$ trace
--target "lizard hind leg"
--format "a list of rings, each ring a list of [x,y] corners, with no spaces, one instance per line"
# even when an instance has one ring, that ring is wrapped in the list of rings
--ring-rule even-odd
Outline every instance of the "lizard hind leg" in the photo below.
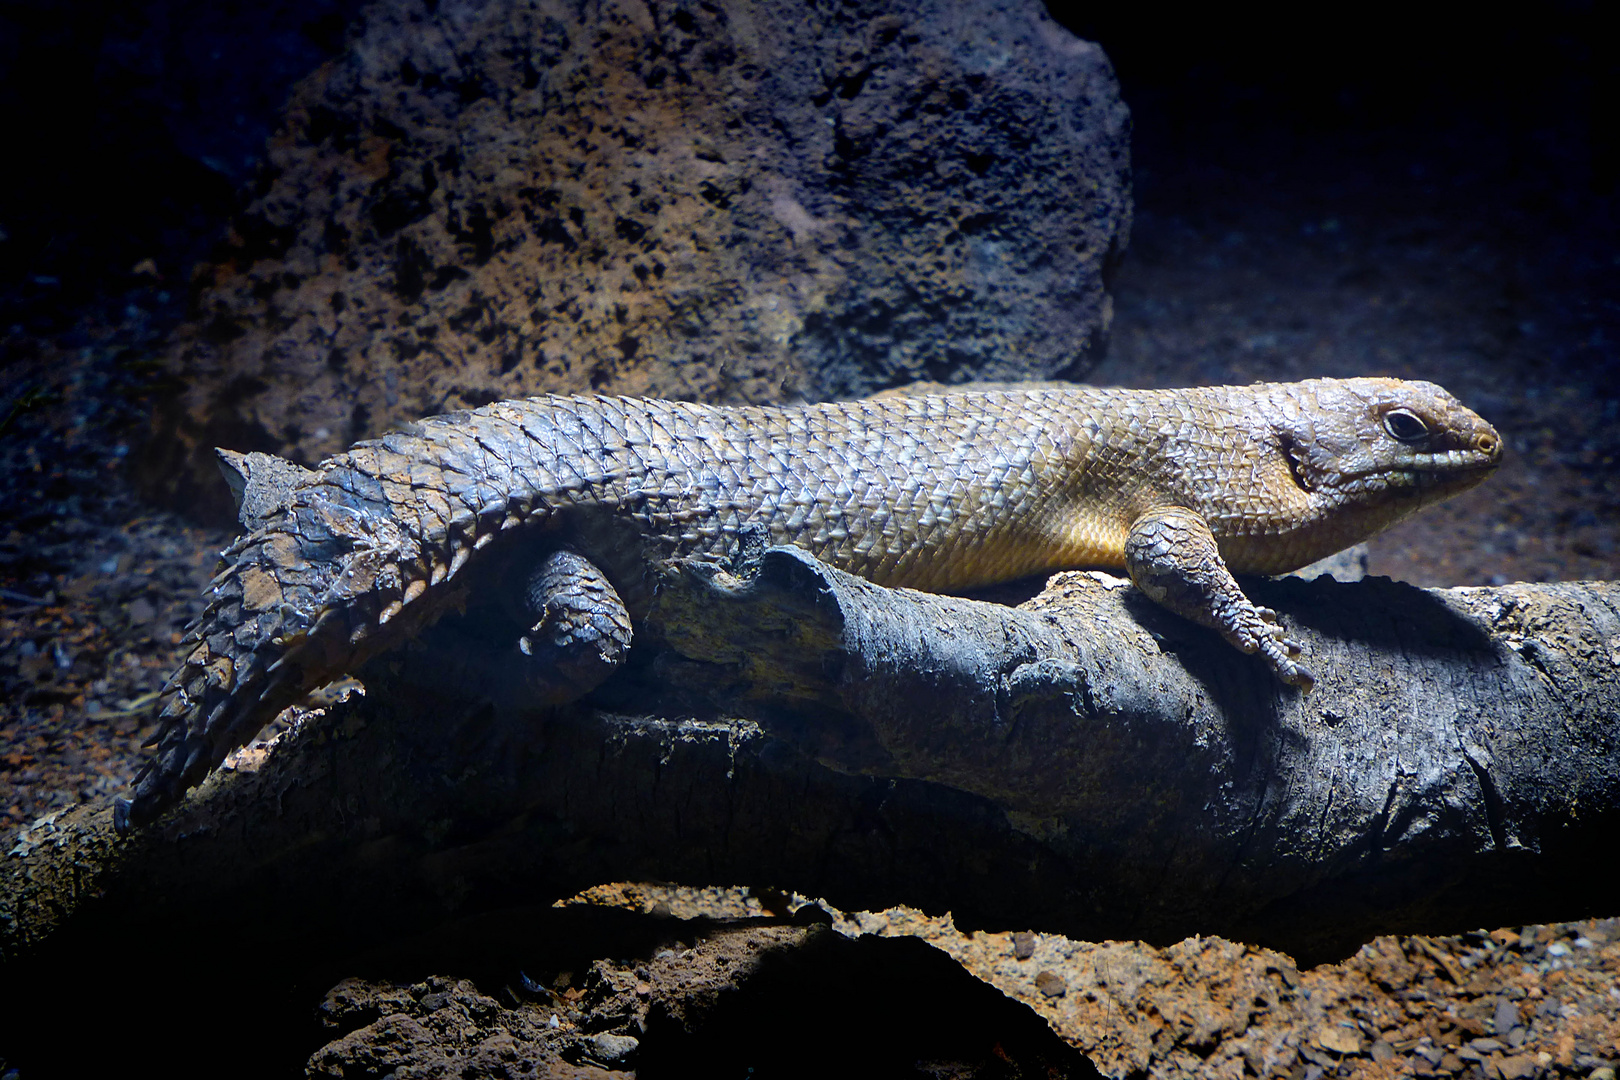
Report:
[[[1145,512],[1131,526],[1125,544],[1125,561],[1132,581],[1154,602],[1188,619],[1219,632],[1232,645],[1247,654],[1259,652],[1280,681],[1311,690],[1315,676],[1298,658],[1304,650],[1301,644],[1286,637],[1274,610],[1251,603],[1222,559],[1214,536],[1204,517],[1184,507],[1168,506]]]
[[[572,549],[562,548],[547,553],[526,579],[521,597],[524,609],[534,621],[518,642],[518,650],[526,659],[526,680],[535,704],[563,704],[591,692],[624,662],[632,641],[631,616],[614,586],[599,567]]]

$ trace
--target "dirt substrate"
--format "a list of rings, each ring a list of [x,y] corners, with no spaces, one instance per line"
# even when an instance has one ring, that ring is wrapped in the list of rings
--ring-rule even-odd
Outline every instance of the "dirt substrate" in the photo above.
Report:
[[[960,933],[949,920],[904,908],[848,915],[792,898],[792,920],[774,919],[748,891],[624,885],[592,889],[566,907],[644,912],[638,954],[593,961],[581,970],[512,967],[501,979],[346,980],[328,991],[318,1012],[330,1040],[308,1058],[311,1076],[376,1075],[398,1066],[422,1076],[570,1075],[570,1068],[630,1071],[653,1078],[702,1060],[718,1075],[783,1075],[1090,1076],[1208,1077],[1530,1077],[1583,1076],[1611,1080],[1620,1048],[1620,918],[1441,937],[1379,937],[1345,962],[1300,972],[1288,956],[1215,938],[1192,938],[1162,950],[1140,943],[1089,943],[1029,932]]]

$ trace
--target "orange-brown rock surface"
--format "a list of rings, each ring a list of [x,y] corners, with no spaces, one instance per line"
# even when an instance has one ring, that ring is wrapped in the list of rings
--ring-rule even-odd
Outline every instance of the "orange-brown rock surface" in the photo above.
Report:
[[[947,917],[930,918],[905,908],[838,917],[836,925],[846,933],[920,937],[951,955],[973,974],[1042,1015],[1065,1041],[1083,1051],[1107,1077],[1356,1077],[1374,1080],[1404,1076],[1532,1077],[1589,1076],[1612,1080],[1620,1043],[1620,920],[1607,919],[1438,937],[1377,937],[1346,961],[1300,971],[1288,955],[1215,937],[1193,937],[1161,950],[1139,942],[1079,942],[1046,933],[960,933]]]

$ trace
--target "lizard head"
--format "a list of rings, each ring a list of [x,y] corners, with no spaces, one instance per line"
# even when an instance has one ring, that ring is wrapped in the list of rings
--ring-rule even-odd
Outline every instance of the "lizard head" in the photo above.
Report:
[[[1359,510],[1368,532],[1375,531],[1419,509],[1479,484],[1500,464],[1504,443],[1495,428],[1434,383],[1383,378],[1358,378],[1342,380],[1315,380],[1275,386],[1267,417],[1296,484],[1339,515]]]

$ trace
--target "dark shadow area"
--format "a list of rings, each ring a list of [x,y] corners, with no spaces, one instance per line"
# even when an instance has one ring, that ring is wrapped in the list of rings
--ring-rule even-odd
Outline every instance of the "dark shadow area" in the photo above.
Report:
[[[1620,869],[1611,855],[1614,811],[1607,811],[1543,835],[1540,852],[1504,851],[1461,870],[1431,869],[1414,873],[1410,858],[1380,852],[1363,870],[1274,901],[1230,930],[1233,938],[1286,949],[1303,968],[1344,961],[1360,946],[1332,930],[1357,910],[1379,909],[1385,921],[1379,930],[1385,934],[1447,935],[1513,923],[1609,917],[1620,894]],[[1544,884],[1539,893],[1521,888],[1526,879]]]
[[[1103,44],[1113,62],[1135,119],[1134,159],[1140,202],[1160,211],[1168,200],[1214,208],[1238,193],[1236,184],[1271,178],[1246,196],[1294,195],[1287,187],[1313,172],[1318,180],[1357,184],[1382,172],[1390,189],[1423,179],[1441,161],[1449,168],[1473,160],[1466,172],[1433,177],[1472,185],[1491,174],[1572,198],[1611,196],[1620,173],[1620,67],[1603,43],[1614,28],[1613,16],[1598,5],[1576,2],[1552,3],[1525,19],[1446,18],[1389,2],[1371,4],[1326,23],[1304,12],[1212,7],[1177,10],[1169,20],[1150,10],[1049,0],[1048,12],[1077,35]],[[1549,214],[1555,224],[1572,225],[1576,203],[1523,208]],[[1349,141],[1361,141],[1359,160],[1346,169]],[[1403,155],[1415,169],[1390,168]],[[1563,168],[1543,169],[1550,156]]]
[[[1274,580],[1245,578],[1242,585],[1253,600],[1286,614],[1314,640],[1327,637],[1338,647],[1354,650],[1378,649],[1422,657],[1467,656],[1480,663],[1497,649],[1484,629],[1453,611],[1438,597],[1412,585],[1382,577],[1372,577],[1351,584],[1322,578],[1312,582],[1289,578]]]
[[[968,974],[946,954],[917,939],[844,938],[829,930],[810,937],[802,949],[769,955],[741,992],[721,1001],[701,1025],[689,1032],[656,1011],[651,1017],[637,1075],[647,1080],[688,1076],[699,1061],[704,1075],[720,1078],[921,1077],[958,1076],[996,1080],[1097,1077],[1099,1073],[1085,1057],[1059,1039],[1041,1017]]]
[[[308,954],[255,948],[249,941],[186,942],[167,940],[104,939],[72,950],[52,949],[11,965],[0,989],[6,1064],[25,1076],[42,1078],[113,1075],[136,1062],[164,1063],[174,1075],[226,1074],[247,1077],[281,1078],[301,1075],[304,1060],[324,1040],[314,1010],[326,988],[345,973],[339,971],[325,981]],[[84,972],[106,972],[116,990],[89,1006],[81,990]],[[86,1037],[86,1024],[94,1022],[95,1038]]]
[[[203,255],[265,160],[265,145],[292,84],[342,47],[346,23],[361,6],[358,0],[281,0],[269,4],[223,5],[188,0],[150,0],[136,5],[79,0],[7,4],[0,12],[0,112],[11,122],[9,161],[0,181],[0,332],[18,323],[31,333],[56,333],[69,326],[73,306],[143,285],[179,298],[185,293],[192,262]]]
[[[644,1077],[957,1076],[1001,1080],[1096,1077],[1094,1066],[1028,1009],[970,975],[944,953],[915,939],[847,938],[818,926],[799,945],[769,932],[784,920],[683,920],[587,906],[506,909],[448,923],[359,953],[338,949],[321,957],[219,942],[124,941],[112,952],[66,955],[51,950],[11,969],[0,997],[7,1018],[6,1063],[28,1077],[112,1074],[129,1063],[133,1046],[151,1047],[174,1075],[295,1076],[315,1051],[383,1018],[389,1006],[350,1011],[323,1025],[322,998],[344,977],[392,985],[407,1010],[431,976],[467,979],[510,1018],[528,1009],[571,1016],[561,1058],[581,1058],[574,1048],[603,1030],[628,1029],[640,1038],[635,1074]],[[715,948],[736,959],[735,977],[685,989],[647,969],[661,951]],[[96,1011],[97,1038],[85,1040],[84,972],[104,967],[115,956],[125,989]],[[626,1015],[635,999],[613,992],[602,972],[641,971],[657,988],[643,1029]],[[506,1075],[469,1066],[464,1077]],[[703,945],[717,933],[730,944]]]

